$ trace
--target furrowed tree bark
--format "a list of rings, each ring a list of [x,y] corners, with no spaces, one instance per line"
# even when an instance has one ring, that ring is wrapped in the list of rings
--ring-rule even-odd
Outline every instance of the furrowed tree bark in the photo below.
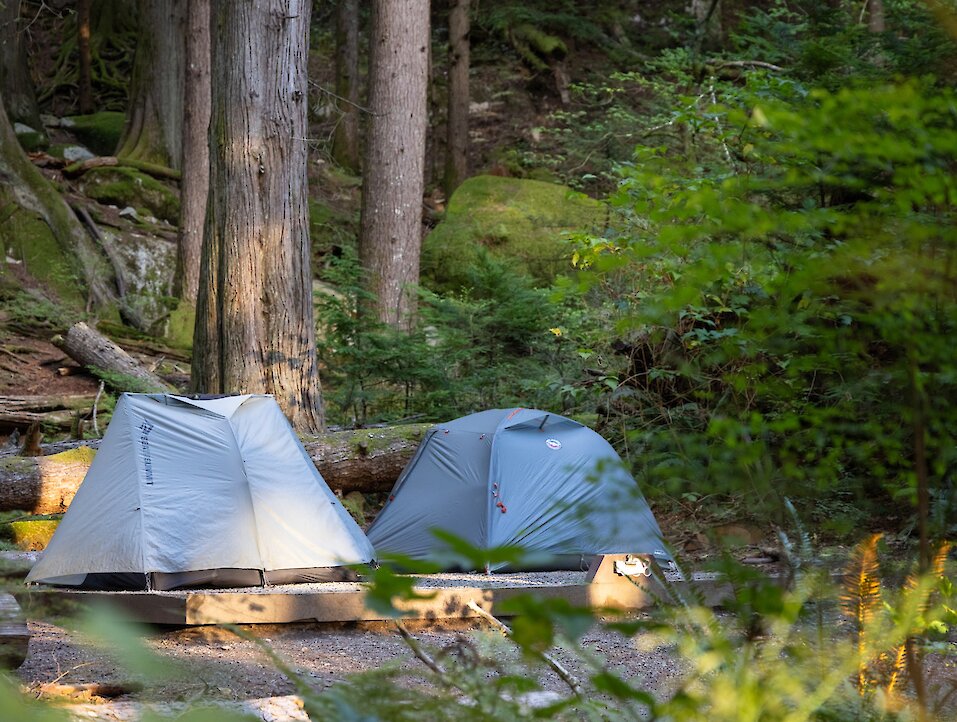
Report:
[[[202,257],[192,372],[194,390],[207,393],[272,393],[295,428],[300,431],[322,429],[323,419],[316,356],[309,241],[306,167],[307,62],[311,3],[307,0],[221,0],[214,3],[213,27],[210,189]]]
[[[346,493],[353,491],[368,493],[389,491],[431,425],[418,424],[404,426],[334,432],[301,437],[307,452],[330,487]],[[62,443],[46,446],[44,451],[55,450],[59,453],[36,457],[19,457],[12,453],[0,454],[0,511],[21,510],[33,514],[59,513],[66,510],[91,463],[100,441]]]
[[[332,154],[335,161],[341,166],[355,173],[359,172],[360,166],[359,139],[359,50],[358,46],[359,24],[359,13],[358,0],[339,0],[336,9],[336,92],[340,116],[333,137]]]
[[[372,25],[370,48],[369,106],[372,114],[366,142],[359,242],[360,260],[369,277],[370,289],[376,297],[375,315],[382,321],[398,328],[410,328],[414,320],[415,296],[410,287],[418,283],[422,230],[422,211],[427,113],[427,95],[430,17],[428,0],[375,0],[372,4]]]
[[[209,178],[209,124],[211,95],[210,54],[210,0],[189,0],[187,13],[185,88],[182,153],[181,209],[174,294],[182,301],[195,306],[198,294],[202,246]]]
[[[183,87],[185,58],[185,9],[187,0],[142,0],[137,6],[139,14],[139,34],[130,87],[130,102],[123,134],[116,152],[116,156],[162,165],[179,170],[182,156],[183,111],[184,105]]]
[[[23,26],[20,16],[21,0],[1,0],[0,5],[0,91],[6,99],[6,110],[11,122],[19,122],[29,126],[39,133],[46,135],[41,121],[34,87],[30,77],[25,43],[23,39]]]
[[[70,328],[64,336],[55,336],[51,342],[79,363],[90,368],[103,370],[129,379],[129,390],[140,392],[153,392],[176,391],[170,385],[143,367],[121,348],[83,322],[79,322]],[[115,386],[123,381],[114,381],[111,385]]]
[[[90,46],[91,24],[91,10],[92,0],[77,0],[77,43],[79,60],[78,65],[78,102],[80,114],[91,114],[94,110],[92,87],[91,50]]]
[[[449,74],[447,120],[447,149],[444,179],[445,198],[450,198],[454,191],[468,175],[469,89],[470,45],[470,0],[450,0],[451,4],[449,19]]]

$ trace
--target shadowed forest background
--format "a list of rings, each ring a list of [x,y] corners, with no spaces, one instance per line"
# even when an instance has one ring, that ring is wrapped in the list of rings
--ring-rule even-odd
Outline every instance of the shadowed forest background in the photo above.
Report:
[[[957,205],[957,10],[951,0],[693,0],[689,2],[496,0],[314,1],[296,42],[272,48],[243,36],[238,13],[215,1],[204,56],[196,56],[196,4],[171,0],[0,1],[0,94],[10,123],[0,120],[0,233],[6,257],[0,273],[0,425],[10,447],[103,435],[115,393],[152,390],[273,393],[300,432],[395,427],[441,421],[488,408],[533,407],[569,415],[609,438],[639,482],[677,554],[695,558],[768,552],[794,567],[850,559],[873,580],[878,563],[899,588],[914,559],[913,585],[925,595],[886,624],[882,634],[926,641],[925,653],[953,660],[952,601],[931,608],[932,577],[953,593],[940,544],[957,534],[957,296],[954,216]],[[948,718],[949,698],[923,690],[917,666],[908,668],[916,707],[890,704],[887,654],[867,668],[863,641],[851,663],[875,675],[865,703],[865,671],[849,706],[807,708],[764,650],[769,677],[752,677],[758,719]],[[230,144],[252,87],[279,97],[287,71],[305,84],[262,117],[276,119],[276,144],[245,152],[249,177],[230,176]],[[756,590],[736,608],[748,644],[771,626],[795,624],[810,587],[780,593],[727,569]],[[71,361],[61,338],[79,320],[133,353],[154,380]],[[661,719],[723,718],[708,693],[660,709],[619,678],[595,676],[600,692]],[[540,627],[515,627],[526,652],[580,634],[570,611],[536,607],[524,610]],[[742,638],[685,619],[701,648],[688,656],[703,677],[735,665],[729,640]],[[276,59],[260,85],[229,68],[257,52]],[[385,489],[348,494],[349,509],[363,520],[383,502]],[[191,92],[211,86],[211,121]],[[26,395],[45,395],[45,408],[16,407]],[[261,245],[229,247],[247,228]],[[369,679],[341,695],[355,705]],[[477,701],[475,717],[506,718]],[[292,23],[294,1],[271,8]],[[701,662],[706,646],[728,665]],[[877,609],[863,592],[858,609]]]

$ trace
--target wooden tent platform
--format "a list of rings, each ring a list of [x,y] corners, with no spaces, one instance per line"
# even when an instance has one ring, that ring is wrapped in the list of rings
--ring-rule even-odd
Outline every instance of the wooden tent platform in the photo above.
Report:
[[[20,666],[26,658],[31,634],[17,602],[12,595],[5,593],[0,593],[0,669],[14,669]]]
[[[359,583],[318,583],[235,589],[207,589],[164,592],[86,592],[55,590],[37,590],[29,592],[57,603],[65,601],[82,604],[107,603],[121,609],[134,619],[147,623],[177,625],[376,621],[388,618],[366,605],[366,585]],[[480,574],[434,575],[417,579],[416,591],[429,597],[396,605],[410,618],[434,621],[478,616],[467,604],[472,601],[491,614],[508,616],[498,608],[505,600],[524,594],[566,599],[574,605],[633,611],[647,608],[670,596],[660,581],[642,577],[637,585],[629,578],[615,573],[613,563],[624,555],[608,555],[596,561],[588,573],[556,573],[484,575]],[[671,574],[665,585],[673,591],[692,586],[712,604],[725,592],[713,575],[697,575],[688,583]]]

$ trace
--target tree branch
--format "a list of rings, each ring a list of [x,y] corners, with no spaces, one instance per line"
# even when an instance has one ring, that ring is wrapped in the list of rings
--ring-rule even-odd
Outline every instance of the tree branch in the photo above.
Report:
[[[576,696],[581,697],[582,690],[580,681],[556,659],[551,655],[543,651],[534,653],[552,669],[568,686]],[[496,627],[507,637],[513,639],[513,634],[509,627],[475,603],[474,600],[470,600],[467,605],[473,611]]]

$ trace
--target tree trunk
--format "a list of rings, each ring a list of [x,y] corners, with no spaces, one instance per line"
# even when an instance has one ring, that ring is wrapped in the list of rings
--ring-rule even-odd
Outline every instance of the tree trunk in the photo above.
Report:
[[[353,491],[368,493],[389,491],[431,425],[418,424],[405,426],[333,432],[303,438],[305,449],[329,486],[345,493]],[[0,455],[0,511],[20,510],[33,514],[59,513],[66,510],[89,467],[100,440],[54,444],[54,449],[66,449],[54,454],[35,457],[22,457],[11,454]]]
[[[94,112],[92,89],[92,80],[90,34],[91,8],[92,0],[77,0],[77,40],[79,60],[78,66],[78,96],[79,110],[81,114],[89,114]]]
[[[468,121],[470,92],[469,87],[470,43],[469,37],[470,29],[470,0],[450,0],[451,4],[449,19],[449,71],[447,125],[447,148],[444,183],[446,196],[448,199],[468,174]]]
[[[0,241],[4,250],[18,257],[30,274],[47,285],[61,301],[81,305],[105,307],[115,303],[115,294],[101,274],[102,258],[77,218],[60,195],[28,159],[19,144],[6,114],[3,96],[0,92],[0,182],[0,208],[4,209],[0,222]]]
[[[359,54],[358,46],[359,20],[358,0],[339,0],[336,9],[336,92],[340,116],[334,132],[332,150],[333,158],[341,166],[354,173],[358,173],[360,169],[359,138]]]
[[[309,240],[306,165],[307,68],[310,0],[220,0],[215,3],[214,25],[210,195],[204,238],[194,346],[192,378],[195,390],[210,393],[272,393],[297,430],[320,429],[323,421],[316,356]]]
[[[415,295],[409,288],[418,282],[422,227],[429,35],[429,0],[374,0],[370,46],[369,106],[372,112],[366,145],[359,242],[360,259],[369,276],[370,288],[376,296],[376,316],[382,321],[399,328],[409,328],[413,322]]]
[[[704,47],[709,44],[720,44],[723,32],[721,25],[721,0],[692,0],[691,9],[696,23],[695,38],[695,54],[699,55]]]
[[[5,98],[7,114],[11,122],[18,122],[29,126],[41,134],[45,133],[40,117],[35,91],[29,72],[26,49],[20,17],[21,0],[1,0],[0,5],[0,93]]]
[[[56,336],[51,342],[83,366],[108,372],[119,377],[110,384],[124,391],[147,392],[161,392],[174,390],[171,386],[139,364],[121,348],[83,322],[79,322],[71,327],[64,336]]]
[[[129,93],[130,98],[125,128],[115,155],[165,166],[179,170],[182,156],[183,113],[184,107],[185,25],[185,9],[187,0],[143,0],[138,4],[139,20],[139,33]]]
[[[199,274],[209,177],[209,125],[211,90],[210,67],[210,0],[192,0],[188,3],[187,18],[185,87],[182,151],[181,209],[178,244],[176,279],[174,293],[182,301],[195,306],[198,294]]]
[[[886,29],[884,4],[883,0],[868,0],[866,5],[867,21],[868,30],[873,33],[878,34],[885,32]]]

